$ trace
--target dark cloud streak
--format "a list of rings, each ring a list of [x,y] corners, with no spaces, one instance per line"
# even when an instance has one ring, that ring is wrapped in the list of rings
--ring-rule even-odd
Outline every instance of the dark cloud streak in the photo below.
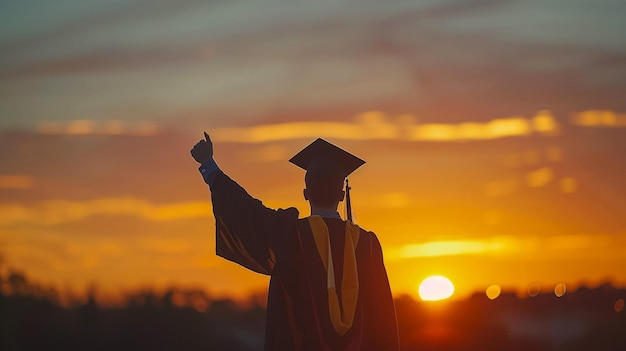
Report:
[[[0,46],[0,51],[5,57],[4,61],[12,54],[22,51],[27,50],[42,44],[46,44],[71,37],[77,34],[81,34],[105,26],[111,26],[129,21],[140,21],[149,18],[171,15],[175,12],[187,10],[190,8],[201,6],[208,4],[213,5],[224,1],[220,0],[203,1],[201,0],[180,0],[176,1],[166,0],[142,0],[140,1],[130,2],[123,6],[116,7],[109,10],[87,15],[65,23],[65,24],[33,36],[22,38],[18,38]]]
[[[188,64],[209,59],[209,53],[204,52],[195,45],[190,46],[181,46],[174,48],[156,48],[140,50],[106,50],[63,59],[53,60],[34,64],[22,65],[21,67],[0,71],[0,79],[16,79],[67,74],[74,74],[100,72],[116,70],[134,70],[170,64]]]

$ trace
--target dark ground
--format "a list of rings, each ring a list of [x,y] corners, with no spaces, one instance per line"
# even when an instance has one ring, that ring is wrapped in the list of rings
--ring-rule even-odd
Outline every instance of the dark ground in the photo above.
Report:
[[[127,295],[125,303],[114,307],[97,304],[94,292],[87,300],[60,304],[58,294],[54,289],[41,287],[29,282],[23,274],[10,272],[0,278],[0,350],[11,351],[42,350],[211,350],[245,351],[262,350],[265,311],[262,298],[257,297],[244,304],[229,300],[213,300],[202,291],[173,289],[159,294],[149,290],[135,292]],[[618,289],[606,284],[591,289],[584,287],[558,298],[551,292],[528,298],[518,298],[514,293],[504,293],[492,302],[483,294],[477,294],[465,300],[436,304],[417,301],[407,296],[397,297],[396,302],[402,350],[626,350],[626,310],[624,304],[626,289]]]

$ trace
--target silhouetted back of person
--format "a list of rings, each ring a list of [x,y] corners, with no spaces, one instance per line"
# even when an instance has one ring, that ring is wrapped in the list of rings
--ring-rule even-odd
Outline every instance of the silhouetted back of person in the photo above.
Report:
[[[256,272],[271,276],[268,296],[265,341],[265,350],[398,350],[398,332],[394,305],[383,260],[381,245],[374,233],[364,230],[349,220],[342,220],[336,209],[347,193],[343,190],[344,178],[366,162],[319,138],[289,160],[306,171],[304,197],[310,203],[311,215],[301,219],[296,208],[270,209],[251,196],[238,184],[222,172],[213,158],[213,144],[205,132],[205,140],[200,140],[191,151],[192,157],[201,164],[199,169],[205,181],[210,187],[216,226],[216,251],[218,255]]]

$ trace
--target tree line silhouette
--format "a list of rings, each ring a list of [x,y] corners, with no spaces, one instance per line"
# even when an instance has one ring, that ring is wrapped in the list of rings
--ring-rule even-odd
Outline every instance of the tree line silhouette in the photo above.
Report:
[[[64,301],[57,290],[31,282],[23,273],[6,269],[0,275],[0,350],[12,351],[45,350],[219,350],[245,351],[262,350],[265,312],[263,296],[252,296],[246,304],[230,299],[212,299],[202,290],[171,288],[163,292],[147,289],[127,293],[122,304],[110,305],[99,303],[94,289],[82,300]],[[626,289],[618,289],[607,283],[593,288],[582,287],[559,298],[549,291],[533,297],[520,298],[510,291],[491,301],[481,292],[463,300],[440,303],[424,303],[406,295],[395,298],[402,350],[626,350],[626,311],[624,307]]]

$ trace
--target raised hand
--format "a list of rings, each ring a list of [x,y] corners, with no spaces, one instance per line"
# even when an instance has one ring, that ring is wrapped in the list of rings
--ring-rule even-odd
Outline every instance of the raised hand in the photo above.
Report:
[[[197,142],[194,146],[190,152],[193,158],[199,163],[203,163],[212,159],[213,157],[213,145],[211,140],[208,134],[204,132],[205,139]]]

